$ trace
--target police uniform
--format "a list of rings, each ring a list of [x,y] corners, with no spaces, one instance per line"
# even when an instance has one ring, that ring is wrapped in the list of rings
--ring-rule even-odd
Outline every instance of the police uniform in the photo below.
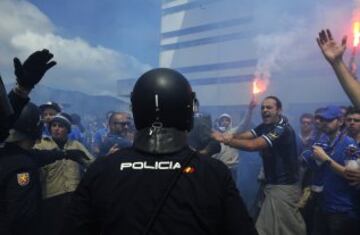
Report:
[[[40,163],[30,152],[26,151],[15,145],[11,144],[6,144],[5,147],[0,150],[0,235],[21,234],[38,234],[40,214],[41,192],[41,188],[39,178],[39,171]]]
[[[12,127],[15,121],[16,121],[25,105],[29,102],[30,99],[21,97],[12,90],[12,91],[9,92],[8,97],[7,97],[11,105],[13,112],[10,116],[7,116],[6,113],[2,113],[0,117],[0,143],[1,143],[8,137],[8,133],[9,131]]]
[[[33,149],[28,151],[21,148],[15,144],[7,143],[0,150],[0,235],[34,234],[38,235],[39,231],[41,208],[41,187],[39,171],[40,167],[44,166],[58,160],[65,158],[75,161],[81,162],[86,158],[85,154],[75,150],[71,152],[72,156],[68,156],[67,152],[52,150],[35,150]]]
[[[63,234],[108,234],[145,234],[171,235],[182,234],[194,235],[209,234],[257,234],[253,224],[240,197],[232,178],[230,172],[224,164],[217,160],[201,156],[195,153],[187,145],[187,134],[192,128],[196,99],[189,83],[183,75],[171,69],[155,69],[147,72],[139,78],[134,87],[131,98],[131,104],[135,125],[137,130],[132,147],[120,150],[111,155],[97,159],[84,176],[73,196],[71,205],[67,214]]]
[[[64,234],[143,234],[144,230],[167,188],[173,177],[181,171],[181,176],[166,200],[150,234],[256,234],[254,227],[231,176],[230,172],[224,164],[217,160],[195,155],[188,165],[184,166],[184,160],[194,153],[189,148],[185,148],[179,152],[169,155],[159,156],[143,153],[133,149],[124,149],[114,154],[97,160],[88,170],[74,194],[71,209],[67,216]]]

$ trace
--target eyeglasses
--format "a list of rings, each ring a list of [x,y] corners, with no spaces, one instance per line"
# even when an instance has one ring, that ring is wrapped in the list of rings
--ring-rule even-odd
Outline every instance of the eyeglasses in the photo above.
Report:
[[[360,122],[360,119],[352,118],[346,118],[346,122],[352,122],[352,121],[356,123]]]
[[[123,122],[115,122],[117,121],[113,122],[113,125],[118,125],[125,126],[129,126],[130,124],[130,122],[125,122],[127,121]]]
[[[311,125],[313,123],[310,121],[301,121],[301,124],[306,125]]]

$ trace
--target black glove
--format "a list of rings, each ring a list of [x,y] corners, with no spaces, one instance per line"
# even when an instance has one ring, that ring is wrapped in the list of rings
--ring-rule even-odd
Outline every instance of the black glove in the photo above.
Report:
[[[0,74],[0,112],[2,116],[0,119],[1,121],[3,117],[4,118],[7,118],[14,114],[14,110],[11,104],[6,91],[5,85],[4,85]]]
[[[46,72],[48,70],[55,65],[56,65],[56,61],[50,61],[54,56],[48,50],[44,49],[44,50],[35,52],[28,57],[22,65],[21,61],[18,58],[14,57],[14,64],[16,79],[18,84],[23,87],[27,89],[32,89],[42,78]]]
[[[84,152],[80,150],[75,150],[76,149],[72,150],[65,150],[65,159],[67,159],[72,160],[82,165],[87,165],[87,163],[90,159]]]

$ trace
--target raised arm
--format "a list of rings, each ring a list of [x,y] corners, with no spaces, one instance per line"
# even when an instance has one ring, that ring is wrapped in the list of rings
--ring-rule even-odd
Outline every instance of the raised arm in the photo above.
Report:
[[[343,60],[343,55],[346,49],[346,41],[348,37],[344,36],[340,44],[334,40],[331,33],[329,29],[320,31],[318,39],[317,37],[317,42],[325,58],[330,64],[334,70],[339,81],[344,90],[350,99],[354,106],[360,108],[360,84],[354,77],[346,65]]]
[[[0,110],[2,115],[0,118],[0,142],[4,141],[8,135],[8,132],[19,116],[22,110],[29,100],[28,96],[31,91],[34,87],[43,77],[47,70],[53,67],[57,63],[54,61],[52,61],[53,55],[47,50],[45,49],[41,51],[37,51],[32,54],[22,63],[18,58],[14,58],[14,64],[16,79],[17,83],[10,93],[6,96],[6,92],[0,77]]]
[[[244,131],[245,130],[250,129],[250,125],[253,112],[253,111],[257,104],[257,102],[255,98],[255,96],[252,96],[251,100],[248,106],[244,116],[240,123],[237,127],[235,133],[239,133]]]

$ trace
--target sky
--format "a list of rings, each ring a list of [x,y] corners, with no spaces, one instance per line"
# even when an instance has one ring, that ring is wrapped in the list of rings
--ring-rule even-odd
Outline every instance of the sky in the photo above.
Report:
[[[6,84],[14,81],[12,58],[16,56],[23,60],[32,52],[46,47],[53,53],[58,65],[48,72],[42,84],[47,86],[70,90],[77,90],[88,94],[101,95],[116,95],[116,81],[119,79],[139,77],[143,72],[158,65],[159,55],[161,8],[161,0],[50,0],[0,0],[0,14],[3,18],[0,22],[0,72]],[[254,39],[259,41],[259,52],[265,61],[259,60],[259,66],[264,63],[280,71],[279,60],[299,61],[312,53],[320,54],[315,44],[316,30],[327,27],[332,28],[337,38],[348,32],[341,26],[351,21],[353,9],[360,5],[358,0],[304,0],[300,1],[278,0],[257,0],[249,2],[255,6],[255,18],[259,27],[263,27],[263,31]],[[302,67],[297,61],[295,66]]]
[[[59,63],[48,72],[42,84],[63,89],[82,91],[89,94],[102,95],[116,95],[116,80],[123,78],[130,78],[139,77],[142,73],[158,64],[160,28],[160,0],[128,0],[124,1],[106,0],[99,1],[95,0],[54,0],[50,1],[42,0],[0,0],[0,14],[5,20],[0,20],[0,71],[6,83],[12,82],[13,77],[12,58],[16,56],[23,60],[33,51],[48,48],[54,55],[54,59]]]

